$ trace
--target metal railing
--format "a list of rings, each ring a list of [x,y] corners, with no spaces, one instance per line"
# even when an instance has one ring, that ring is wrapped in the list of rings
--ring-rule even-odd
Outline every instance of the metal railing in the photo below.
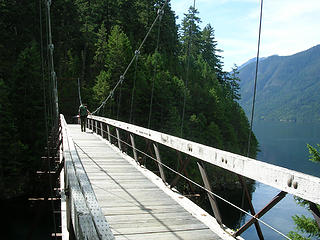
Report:
[[[106,220],[99,206],[90,182],[80,160],[73,141],[68,132],[67,124],[62,114],[60,116],[62,130],[63,148],[63,155],[65,166],[64,165],[65,177],[65,190],[67,206],[67,223],[69,232],[73,228],[76,239],[80,240],[84,240],[88,239],[93,240],[113,240],[114,237]]]
[[[132,155],[136,162],[139,162],[137,151],[139,150],[135,147],[135,136],[141,137],[152,143],[154,150],[154,159],[157,163],[159,170],[159,174],[163,181],[166,182],[164,167],[169,168],[161,162],[160,154],[158,144],[165,146],[190,156],[196,158],[199,169],[204,185],[203,189],[207,191],[214,216],[219,224],[222,225],[222,218],[216,202],[217,195],[212,192],[205,168],[204,163],[208,163],[215,166],[225,169],[238,175],[241,183],[242,176],[273,187],[280,190],[280,193],[273,198],[270,203],[257,213],[252,210],[250,214],[231,203],[232,206],[245,213],[251,216],[251,219],[232,235],[237,237],[253,224],[255,224],[259,238],[263,238],[258,222],[260,222],[276,231],[284,237],[289,238],[269,225],[260,220],[261,217],[280,201],[289,193],[308,201],[309,201],[310,207],[319,227],[320,227],[320,214],[315,204],[320,204],[320,178],[267,163],[207,146],[177,137],[130,124],[102,117],[89,115],[87,119],[88,127],[98,134],[112,142],[112,138],[116,139],[115,143],[121,151],[125,141],[121,138],[119,130],[124,131],[130,136],[130,146],[132,149]],[[115,136],[111,132],[111,127],[116,130]],[[250,196],[248,200],[252,206]],[[245,187],[244,182],[241,186]]]

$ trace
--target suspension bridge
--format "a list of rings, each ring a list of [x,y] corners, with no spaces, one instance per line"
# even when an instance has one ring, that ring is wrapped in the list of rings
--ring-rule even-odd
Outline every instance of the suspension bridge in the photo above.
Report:
[[[240,235],[253,224],[256,224],[258,235],[262,234],[258,224],[266,225],[285,237],[281,232],[259,219],[289,193],[302,198],[310,202],[310,208],[314,210],[314,215],[319,225],[319,213],[315,204],[320,204],[320,179],[312,176],[213,148],[177,137],[130,124],[106,118],[94,116],[88,116],[88,128],[86,132],[81,132],[79,124],[67,124],[62,114],[58,138],[60,143],[60,157],[64,170],[61,174],[62,212],[62,239],[68,239],[70,231],[78,239],[241,239]],[[211,190],[204,163],[214,165],[244,177],[250,178],[278,189],[279,193],[265,207],[255,214],[250,214],[252,218],[237,231],[229,230],[222,222],[223,209],[219,209],[216,200],[220,199],[225,200]],[[212,216],[180,193],[174,188],[175,182],[166,183],[166,172],[171,171],[181,178],[188,178],[182,174],[182,170],[177,172],[161,162],[160,145],[190,156],[197,162],[203,181],[203,185],[193,182],[207,192],[215,216]],[[157,164],[159,170],[157,175],[145,168],[141,163],[141,154],[145,154]],[[135,143],[139,137],[152,144],[153,151],[147,154],[137,148]],[[230,205],[247,214],[244,210],[227,201]]]
[[[133,239],[197,239],[201,240],[232,239],[242,239],[241,234],[254,224],[259,239],[264,239],[260,226],[264,225],[278,233],[281,238],[290,239],[269,223],[262,221],[261,217],[265,214],[289,193],[308,201],[310,208],[317,223],[320,227],[320,213],[316,205],[320,203],[320,178],[312,176],[221,150],[157,131],[112,119],[97,116],[125,79],[126,73],[137,58],[142,47],[155,24],[164,14],[163,10],[168,1],[159,10],[157,16],[131,61],[117,83],[103,102],[87,119],[87,132],[81,132],[79,124],[68,124],[63,115],[59,115],[57,81],[53,63],[53,49],[50,24],[50,0],[47,5],[50,58],[49,64],[53,86],[53,100],[56,122],[52,132],[50,152],[55,160],[58,154],[58,159],[54,174],[55,178],[60,180],[61,210],[61,230],[58,235],[63,239]],[[236,174],[243,189],[250,208],[250,213],[215,193],[212,189],[205,166],[208,164]],[[256,212],[252,204],[246,185],[245,177],[276,188],[280,192],[264,208]],[[213,212],[213,216],[195,204],[175,188],[179,180],[183,179],[205,191]],[[229,229],[223,222],[224,209],[220,209],[217,203],[218,199],[230,205],[241,213],[248,215],[252,218],[237,230]],[[189,161],[196,161],[202,179],[202,183],[189,179],[185,171]],[[174,151],[181,164],[175,169],[165,164],[161,158],[162,151]],[[146,158],[153,160],[158,169],[154,173],[146,168],[142,159]],[[263,1],[261,1],[259,40],[260,46],[260,39]],[[146,151],[137,147],[137,143],[145,142]],[[259,52],[258,47],[255,83],[257,79]],[[176,175],[169,183],[167,177],[168,173]],[[152,112],[152,95],[151,97],[149,120]],[[253,122],[254,99],[251,120],[251,131]],[[181,153],[190,158],[182,160]],[[183,116],[182,118],[181,133],[183,130]],[[79,88],[79,98],[81,103],[80,86]],[[58,237],[57,230],[54,238]],[[183,115],[185,111],[185,97]]]

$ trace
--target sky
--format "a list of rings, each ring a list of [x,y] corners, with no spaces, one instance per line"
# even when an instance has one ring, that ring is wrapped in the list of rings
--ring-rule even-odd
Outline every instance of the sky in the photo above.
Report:
[[[310,48],[316,45],[320,44],[320,0],[263,0],[263,14],[260,51],[260,57],[267,57],[273,55],[287,56]],[[218,48],[223,50],[222,54],[224,65],[224,70],[229,71],[236,64],[239,66],[252,58],[256,57],[257,53],[260,8],[261,0],[196,0],[196,8],[199,12],[198,16],[202,21],[201,28],[210,23],[215,30],[215,36],[218,43]],[[190,6],[193,5],[194,0],[171,0],[171,7],[178,17],[177,23],[179,23]]]

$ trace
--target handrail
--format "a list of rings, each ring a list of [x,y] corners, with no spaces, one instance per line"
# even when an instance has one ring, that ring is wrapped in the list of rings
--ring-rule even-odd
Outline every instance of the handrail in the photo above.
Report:
[[[223,168],[232,172],[265,184],[294,195],[314,203],[320,204],[320,178],[274,165],[236,154],[228,152],[187,140],[167,134],[119,121],[102,117],[94,116],[91,115],[87,118],[110,125],[145,138],[154,142],[159,143],[176,150],[216,166]]]
[[[71,137],[68,133],[67,123],[66,122],[63,115],[60,115],[62,129],[63,147],[63,156],[65,160],[65,185],[67,200],[67,207],[70,214],[69,219],[72,223],[76,238],[80,240],[84,239],[105,240],[115,240],[114,236],[99,206],[95,195],[86,173],[80,160],[73,141]]]

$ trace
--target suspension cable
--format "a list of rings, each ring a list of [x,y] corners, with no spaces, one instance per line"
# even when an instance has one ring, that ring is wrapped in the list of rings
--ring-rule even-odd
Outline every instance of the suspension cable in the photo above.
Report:
[[[49,99],[48,108],[48,114],[50,118],[51,122],[50,122],[52,127],[52,119],[54,119],[53,114],[53,90],[52,83],[50,75],[50,69],[49,52],[49,42],[48,25],[48,15],[46,11],[45,17],[46,25],[45,30],[46,28],[46,46],[47,46],[46,50],[47,54],[46,59],[47,71],[48,77],[47,75],[48,81],[48,101]]]
[[[47,144],[49,144],[48,140],[48,127],[46,115],[46,96],[45,87],[44,74],[43,53],[42,32],[42,9],[41,0],[39,0],[39,17],[40,25],[41,57],[41,61],[42,59],[41,66],[42,71],[43,91],[44,104],[45,112],[45,116],[46,140]],[[49,36],[49,44],[51,59],[50,64],[52,73],[53,73],[54,72],[53,63],[53,47],[51,33],[50,11],[50,7],[51,1],[48,0],[47,3],[47,25]],[[49,183],[51,199],[51,203],[52,217],[54,229],[54,236],[56,240],[57,238],[57,232],[56,219],[54,211],[54,207],[53,196],[54,198],[53,189],[52,177],[50,173],[49,176]],[[58,126],[58,112],[59,112],[57,103],[57,99],[55,99],[56,105],[56,117],[55,115],[56,126]],[[47,146],[47,150],[48,166],[50,172],[51,170],[51,166],[49,156],[49,145]],[[55,97],[57,97],[57,89],[55,89]],[[52,78],[55,74],[54,75],[52,74]]]
[[[258,40],[258,44],[256,62],[256,66],[254,84],[254,93],[253,97],[251,114],[250,127],[248,139],[248,146],[247,153],[247,157],[249,157],[250,153],[251,136],[252,134],[253,122],[255,106],[256,92],[257,81],[258,71],[259,62],[260,46],[261,34],[262,22],[263,4],[263,0],[261,0],[260,15],[259,29]]]
[[[44,64],[43,47],[43,38],[42,19],[42,5],[41,1],[43,0],[39,0],[39,19],[40,37],[40,46],[41,64],[42,81],[43,93],[43,97],[44,111],[45,127],[45,131],[46,141],[48,144],[48,115],[47,110],[46,93],[46,89],[44,68]]]
[[[121,83],[118,97],[118,101],[117,112],[117,120],[119,120],[120,108],[121,104],[122,90],[122,83]]]
[[[54,70],[54,63],[53,58],[54,46],[52,42],[51,25],[50,8],[51,4],[51,0],[47,0],[47,11],[48,23],[47,28],[48,26],[49,47],[48,45],[50,52],[50,72],[53,84],[53,92],[55,112],[55,117],[56,125],[58,120],[59,114],[58,98],[57,85],[57,78],[56,73]]]
[[[100,111],[100,110],[113,95],[115,90],[117,89],[120,83],[122,83],[127,73],[134,61],[136,57],[136,55],[134,55],[127,67],[122,75],[121,75],[119,80],[111,91],[110,91],[108,96],[95,111],[92,112],[93,115]],[[152,30],[155,24],[158,20],[160,16],[160,12],[164,10],[164,8],[167,4],[169,0],[166,0],[162,7],[161,8],[152,24],[144,38],[137,51],[141,52],[141,50],[145,42]]]
[[[129,123],[132,123],[133,121],[133,113],[134,97],[136,85],[137,71],[137,67],[139,55],[139,51],[136,50],[135,53],[136,56],[135,61],[135,69],[133,81],[132,93],[131,94],[131,104],[130,108]]]
[[[80,105],[82,105],[82,101],[80,89],[80,80],[79,77],[77,83],[78,81],[78,93]]]
[[[278,230],[262,220],[249,213],[248,212],[229,201],[217,194],[209,190],[203,186],[191,179],[185,176],[179,172],[173,169],[162,162],[157,160],[157,159],[150,155],[142,151],[135,147],[134,147],[125,141],[112,134],[107,132],[106,130],[102,129],[98,126],[97,129],[98,129],[102,132],[109,134],[112,137],[119,140],[123,143],[128,146],[149,158],[157,163],[161,165],[170,171],[178,175],[183,178],[187,181],[200,188],[206,192],[213,195],[231,206],[249,216],[259,222],[260,222],[264,225],[277,233],[285,238],[289,240],[293,240]],[[75,144],[82,152],[86,154],[84,150],[75,142],[74,141]]]
[[[252,104],[251,116],[249,133],[248,134],[247,158],[248,156],[249,158],[250,154],[251,140],[253,124],[254,112],[255,105],[256,91],[257,80],[259,61],[260,44],[261,36],[262,21],[263,5],[263,0],[261,0],[260,12],[259,27],[258,40],[258,44],[256,62],[256,66],[254,84],[254,94]],[[245,206],[244,205],[244,200],[246,195],[247,197],[247,198],[250,204],[251,199],[249,198],[247,193],[248,191],[246,185],[244,185],[241,201],[241,207]],[[255,226],[258,234],[259,236],[259,232],[262,234],[259,226]],[[252,210],[254,214],[254,210],[252,204],[250,206],[251,212]],[[243,176],[238,175],[241,181],[244,181],[242,180]],[[241,218],[242,214],[240,211],[240,216]]]
[[[187,63],[186,76],[185,87],[183,104],[183,108],[181,121],[180,134],[181,139],[183,136],[183,131],[185,114],[186,104],[186,100],[187,90],[189,78],[190,59],[190,50],[192,42],[192,29],[190,25],[189,28],[189,36],[187,50]],[[194,0],[193,7],[192,21],[195,17],[194,15],[196,0]]]
[[[159,47],[160,34],[161,26],[162,17],[164,13],[164,12],[159,9],[160,12],[157,13],[160,14],[159,23],[158,28],[157,41],[155,52],[155,63],[153,75],[152,84],[152,88],[150,100],[149,112],[148,125],[148,129],[150,129],[151,122],[152,108],[153,104],[154,90],[155,84],[155,80],[157,69],[157,58],[156,54],[158,53]]]

